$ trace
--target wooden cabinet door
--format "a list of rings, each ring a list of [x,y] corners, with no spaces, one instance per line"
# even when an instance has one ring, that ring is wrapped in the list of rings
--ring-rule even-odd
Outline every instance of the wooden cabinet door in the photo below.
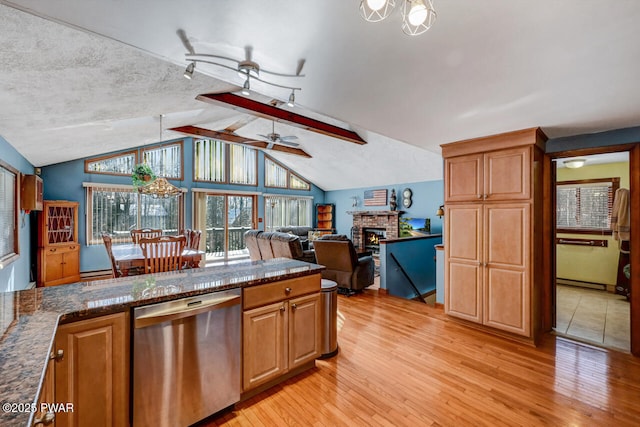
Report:
[[[505,204],[485,205],[484,210],[485,225],[484,248],[485,259],[483,323],[488,326],[525,336],[530,336],[531,330],[530,311],[531,307],[530,276],[530,206],[527,202],[526,203]]]
[[[468,204],[466,205],[452,205],[448,207],[447,216],[445,220],[446,235],[445,254],[445,312],[450,315],[478,323],[482,323],[482,249],[482,204]]]
[[[286,353],[286,325],[288,313],[287,301],[282,301],[243,312],[243,390],[246,391],[277,377],[286,372],[288,368]]]
[[[531,147],[527,146],[489,152],[484,155],[484,200],[519,200],[530,199],[531,195]]]
[[[41,250],[42,254],[40,258],[43,265],[43,272],[42,283],[46,285],[50,282],[54,282],[60,280],[64,277],[63,263],[65,254],[63,250],[59,250],[59,248],[45,248]]]
[[[79,247],[76,245],[71,245],[65,253],[64,256],[62,268],[63,272],[63,276],[68,279],[69,282],[76,281],[80,280],[79,270],[80,272],[79,263]]]
[[[40,394],[37,403],[37,411],[34,416],[34,425],[40,425],[51,427],[55,427],[56,425],[55,419],[57,406],[55,404],[57,403],[55,393],[55,369],[54,360],[50,358],[48,362]],[[55,342],[53,347],[55,350]]]
[[[484,193],[483,188],[483,154],[473,154],[449,158],[445,159],[445,202],[468,201],[481,200]]]
[[[62,359],[55,362],[55,397],[57,402],[73,403],[73,412],[57,412],[56,417],[56,427],[69,426],[77,427],[90,426],[129,426],[129,326],[127,313],[118,313],[92,319],[61,325],[56,336],[56,351],[63,351]]]
[[[293,369],[319,357],[321,353],[321,330],[320,294],[318,293],[289,300],[289,307],[288,331],[289,339],[289,369]]]

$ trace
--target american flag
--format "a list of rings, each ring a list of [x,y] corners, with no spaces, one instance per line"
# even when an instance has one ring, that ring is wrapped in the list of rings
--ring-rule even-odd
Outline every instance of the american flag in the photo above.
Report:
[[[383,206],[387,205],[387,189],[381,189],[379,190],[366,190],[364,193],[364,206]]]

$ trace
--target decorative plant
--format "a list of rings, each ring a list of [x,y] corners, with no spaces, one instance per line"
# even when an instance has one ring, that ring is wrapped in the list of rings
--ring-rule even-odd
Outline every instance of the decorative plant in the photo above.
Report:
[[[157,178],[150,166],[146,163],[140,163],[134,167],[132,175],[132,180],[134,187],[142,186],[148,184]]]

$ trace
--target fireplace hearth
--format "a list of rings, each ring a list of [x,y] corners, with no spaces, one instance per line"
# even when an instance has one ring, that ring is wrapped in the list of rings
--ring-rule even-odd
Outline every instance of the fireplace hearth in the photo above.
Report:
[[[364,247],[365,251],[370,251],[373,253],[379,253],[380,240],[386,238],[386,230],[378,228],[364,228],[363,231],[363,237]]]
[[[373,251],[373,248],[368,248],[367,238],[365,235],[365,230],[374,230],[383,232],[382,237],[377,236],[379,250],[379,239],[397,239],[399,236],[399,216],[404,212],[400,211],[352,211],[354,212],[347,212],[353,216],[352,239],[354,246],[358,252],[363,252],[369,250]]]

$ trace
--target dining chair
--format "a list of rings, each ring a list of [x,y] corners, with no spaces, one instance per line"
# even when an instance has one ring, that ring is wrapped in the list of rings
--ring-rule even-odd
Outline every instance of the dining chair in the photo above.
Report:
[[[160,229],[155,229],[145,228],[143,229],[135,229],[130,231],[131,236],[134,244],[139,244],[141,238],[151,238],[160,237],[163,235],[163,231]]]
[[[195,250],[199,250],[199,246],[202,233],[201,230],[185,229],[179,233],[186,237],[186,248]]]
[[[182,253],[186,243],[186,239],[184,235],[178,236],[165,236],[149,238],[141,238],[139,243],[143,253],[145,264],[145,273],[152,273],[179,270],[183,269]]]
[[[118,268],[113,254],[112,247],[112,236],[106,233],[103,233],[102,236],[105,248],[110,258],[112,270],[113,278],[121,277],[123,275]]]

